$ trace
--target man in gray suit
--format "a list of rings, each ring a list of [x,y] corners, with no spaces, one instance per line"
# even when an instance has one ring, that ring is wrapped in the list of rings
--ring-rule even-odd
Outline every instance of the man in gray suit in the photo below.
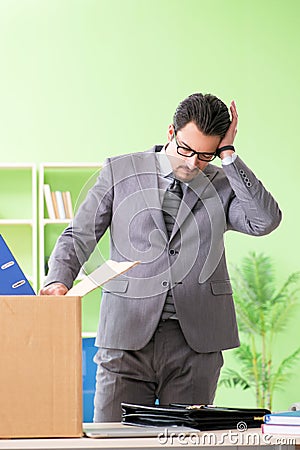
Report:
[[[150,151],[119,156],[107,160],[95,184],[80,207],[72,223],[60,236],[49,262],[49,273],[46,284],[41,293],[47,295],[63,295],[70,289],[79,271],[109,226],[111,239],[111,258],[117,261],[138,260],[142,262],[125,274],[104,285],[96,344],[99,348],[95,359],[98,364],[94,421],[119,421],[121,416],[121,401],[153,405],[158,398],[161,404],[175,403],[208,404],[213,402],[218,379],[223,362],[222,350],[239,346],[238,334],[231,287],[226,265],[223,236],[226,231],[233,230],[255,236],[267,235],[280,224],[281,213],[275,200],[235,152],[234,143],[238,118],[235,103],[230,104],[231,118],[225,104],[213,95],[193,94],[179,104],[169,129],[167,145],[153,147]],[[218,156],[222,159],[222,168],[212,165],[211,161]]]

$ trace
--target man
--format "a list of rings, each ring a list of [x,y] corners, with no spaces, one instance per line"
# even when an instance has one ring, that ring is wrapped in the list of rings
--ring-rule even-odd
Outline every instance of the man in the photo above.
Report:
[[[111,258],[117,261],[140,260],[140,264],[121,276],[104,285],[96,345],[100,347],[94,361],[98,363],[94,421],[119,421],[121,416],[120,402],[154,404],[157,397],[161,404],[177,403],[208,404],[213,402],[218,379],[223,362],[222,350],[238,346],[239,342],[231,288],[226,265],[223,238],[225,231],[233,230],[255,236],[267,235],[279,225],[281,216],[277,203],[251,171],[236,154],[233,145],[237,127],[238,117],[234,101],[230,106],[232,121],[225,104],[213,95],[193,94],[179,104],[168,130],[168,143],[164,146],[156,146],[149,151],[121,156],[108,159],[95,184],[80,207],[73,222],[59,238],[49,263],[50,271],[42,294],[51,295],[65,294],[72,284],[80,268],[108,227],[111,235]],[[210,163],[217,155],[222,159],[222,169]]]

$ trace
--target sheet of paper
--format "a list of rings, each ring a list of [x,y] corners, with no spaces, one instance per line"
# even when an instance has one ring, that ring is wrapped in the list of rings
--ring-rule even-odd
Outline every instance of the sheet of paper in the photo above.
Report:
[[[75,285],[67,292],[67,296],[82,296],[102,285],[106,282],[129,270],[131,268],[140,263],[139,261],[129,262],[118,262],[111,260],[107,260],[107,261],[86,277]]]
[[[107,422],[105,423],[83,423],[83,430],[86,436],[92,438],[111,438],[152,437],[158,438],[160,434],[164,440],[165,439],[172,434],[172,436],[180,434],[200,434],[199,430],[193,428],[176,426],[149,427],[141,426],[124,425],[121,423],[115,422],[111,423]]]

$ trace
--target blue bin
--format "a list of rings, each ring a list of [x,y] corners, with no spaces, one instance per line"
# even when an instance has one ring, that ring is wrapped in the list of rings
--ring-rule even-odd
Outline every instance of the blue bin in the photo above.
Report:
[[[94,402],[95,389],[96,381],[96,377],[97,365],[92,361],[98,349],[94,345],[95,341],[95,337],[82,337],[82,364],[83,386],[83,422],[88,423],[93,422]]]

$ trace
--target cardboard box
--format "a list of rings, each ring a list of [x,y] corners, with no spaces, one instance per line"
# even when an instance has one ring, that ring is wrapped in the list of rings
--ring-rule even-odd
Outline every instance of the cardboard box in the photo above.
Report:
[[[81,330],[81,296],[131,268],[139,262],[123,262],[119,263],[109,260],[94,272],[79,283],[65,296],[0,296],[0,356],[1,360],[0,379],[0,438],[59,437],[82,437],[82,353]]]
[[[81,338],[81,297],[2,296],[0,300],[0,349],[1,359],[0,382],[0,438],[23,437],[80,437],[82,433],[82,399]]]

